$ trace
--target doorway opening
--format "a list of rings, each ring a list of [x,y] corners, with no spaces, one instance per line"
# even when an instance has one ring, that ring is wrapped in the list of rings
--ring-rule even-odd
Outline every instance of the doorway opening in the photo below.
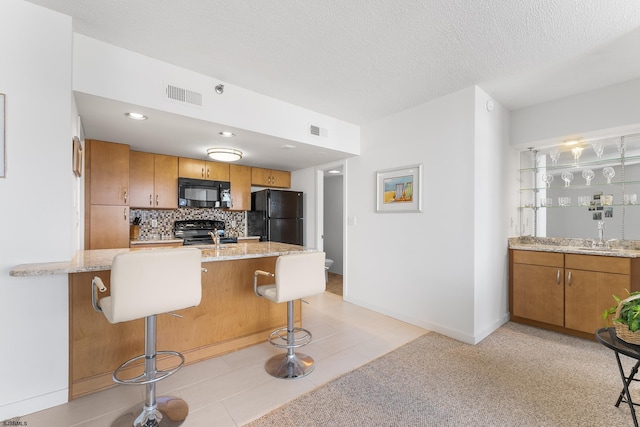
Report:
[[[343,297],[345,289],[345,264],[344,260],[345,242],[345,164],[341,163],[327,166],[318,169],[318,190],[318,241],[322,243],[322,249],[326,254],[327,264],[327,291]]]

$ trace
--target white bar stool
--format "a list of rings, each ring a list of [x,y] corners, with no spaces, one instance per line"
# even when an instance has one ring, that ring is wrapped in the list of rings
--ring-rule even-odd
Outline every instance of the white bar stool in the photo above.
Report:
[[[173,374],[184,364],[184,356],[176,351],[156,351],[156,315],[199,305],[202,293],[201,276],[201,251],[196,248],[174,248],[142,250],[115,255],[111,269],[110,295],[98,301],[96,289],[104,293],[107,288],[99,277],[95,277],[92,283],[92,303],[95,310],[101,312],[111,324],[145,318],[145,353],[125,362],[116,369],[113,375],[114,382],[121,384],[133,384],[146,385],[145,402],[141,405],[137,405],[117,419],[112,426],[178,426],[187,418],[188,406],[184,400],[174,397],[156,397],[156,382]],[[144,373],[133,378],[121,379],[119,375],[123,369],[144,358]],[[156,361],[158,355],[178,357],[180,361],[177,366],[166,370],[157,370]]]
[[[269,342],[279,348],[287,348],[287,353],[274,356],[266,362],[265,369],[271,375],[278,378],[290,379],[303,377],[311,373],[314,367],[314,360],[309,356],[299,353],[295,354],[295,349],[311,343],[312,335],[308,330],[302,328],[294,327],[294,300],[322,293],[326,290],[326,284],[324,276],[325,266],[325,252],[303,252],[294,254],[284,255],[277,258],[275,268],[275,274],[259,270],[254,271],[254,291],[259,297],[263,297],[275,303],[287,302],[287,327],[278,329],[272,332],[269,337]],[[275,277],[275,283],[261,286],[257,286],[259,276]]]

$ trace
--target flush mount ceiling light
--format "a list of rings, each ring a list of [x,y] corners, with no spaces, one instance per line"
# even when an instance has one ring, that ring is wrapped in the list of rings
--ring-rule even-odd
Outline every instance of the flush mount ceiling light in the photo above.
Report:
[[[209,148],[207,151],[208,156],[214,160],[228,162],[240,160],[242,157],[242,151],[230,148]]]
[[[235,134],[229,131],[223,131],[219,132],[220,135],[227,138],[234,137],[235,135]]]
[[[131,119],[134,120],[142,121],[147,119],[147,116],[144,115],[139,113],[128,112],[124,114],[126,117]]]

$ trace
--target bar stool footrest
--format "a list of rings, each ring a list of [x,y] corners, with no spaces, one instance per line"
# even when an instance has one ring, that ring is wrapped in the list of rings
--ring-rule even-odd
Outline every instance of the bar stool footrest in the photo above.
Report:
[[[311,332],[303,328],[296,327],[293,329],[294,337],[293,344],[289,344],[287,335],[289,331],[286,327],[275,330],[269,336],[269,342],[276,347],[281,348],[298,348],[306,345],[310,343],[312,339],[312,335]]]
[[[168,356],[172,356],[180,358],[180,363],[176,366],[170,369],[162,370],[156,370],[152,378],[151,379],[146,371],[141,375],[131,378],[123,379],[118,376],[121,371],[136,362],[145,359],[146,355],[140,355],[128,360],[119,366],[113,373],[113,381],[119,384],[130,384],[141,385],[154,383],[168,377],[178,371],[185,364],[185,358],[181,353],[174,351],[157,351],[155,357],[167,355]]]

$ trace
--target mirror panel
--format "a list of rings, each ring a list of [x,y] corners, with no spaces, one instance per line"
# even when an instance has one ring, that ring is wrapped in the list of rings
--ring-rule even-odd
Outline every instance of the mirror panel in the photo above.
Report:
[[[598,222],[604,222],[604,239],[640,240],[640,206],[637,201],[640,194],[640,133],[611,138],[579,142],[573,145],[561,145],[521,152],[520,186],[521,234],[539,237],[583,238],[598,239]]]

